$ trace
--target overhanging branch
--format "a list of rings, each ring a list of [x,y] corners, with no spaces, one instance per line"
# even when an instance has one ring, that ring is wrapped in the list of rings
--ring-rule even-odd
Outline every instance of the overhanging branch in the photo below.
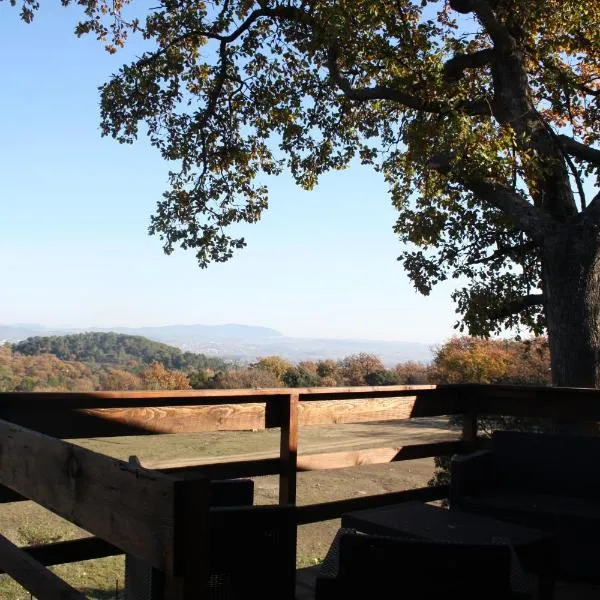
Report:
[[[475,68],[479,68],[488,64],[494,59],[494,50],[487,48],[471,54],[458,54],[447,61],[444,65],[444,76],[447,81],[457,81],[461,79],[466,69]]]
[[[492,320],[497,321],[502,320],[519,313],[528,308],[532,308],[538,306],[543,306],[546,297],[542,294],[529,294],[513,300],[508,300],[495,310],[490,311],[489,315]]]
[[[391,100],[399,103],[407,107],[428,112],[438,113],[443,112],[444,105],[437,102],[427,102],[423,98],[415,97],[396,89],[383,86],[376,86],[365,88],[353,88],[348,79],[341,74],[337,61],[339,50],[335,47],[330,47],[327,52],[327,65],[332,82],[343,92],[345,96],[353,100],[359,101],[380,100]]]
[[[463,14],[474,13],[492,40],[496,49],[503,51],[508,51],[513,50],[516,44],[514,39],[506,26],[499,21],[494,13],[490,4],[487,0],[450,0],[450,7],[458,12]]]
[[[600,166],[600,150],[591,147],[565,135],[559,135],[558,138],[564,151],[568,154],[584,161],[590,163]]]
[[[468,262],[469,265],[486,264],[507,258],[514,260],[518,260],[538,247],[538,244],[532,241],[530,241],[514,246],[500,247],[491,254],[482,258],[473,260]]]
[[[457,175],[453,179],[475,194],[481,201],[493,206],[505,214],[512,222],[516,229],[528,233],[534,241],[539,241],[551,227],[553,223],[551,218],[531,204],[518,192],[489,178],[479,178]],[[429,166],[440,173],[450,175],[452,171],[451,165],[454,156],[444,153],[432,157],[429,162]]]

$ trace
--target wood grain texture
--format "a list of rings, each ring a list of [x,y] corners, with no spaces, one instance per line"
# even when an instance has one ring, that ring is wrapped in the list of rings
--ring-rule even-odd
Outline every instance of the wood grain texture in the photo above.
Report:
[[[13,544],[0,534],[0,568],[39,600],[86,600],[86,596],[73,588],[24,551]]]
[[[73,523],[130,553],[138,556],[157,568],[168,571],[173,568],[174,521],[174,484],[172,478],[159,473],[147,471],[91,451],[0,420],[0,483],[38,503]]]
[[[55,437],[71,439],[108,436],[254,430],[265,429],[265,405],[256,403],[198,406],[76,409],[66,412],[45,411],[41,412],[5,411],[6,419],[22,426]],[[454,406],[447,407],[439,402],[423,401],[416,396],[404,397],[300,402],[297,411],[299,425],[320,425],[397,420],[443,414],[442,410],[454,411]],[[287,421],[285,402],[278,400],[276,409],[271,409],[270,426],[278,426]]]
[[[296,490],[298,443],[298,436],[299,394],[290,394],[288,402],[284,407],[283,420],[281,425],[280,446],[280,457],[281,463],[280,467],[279,490],[279,504],[295,505],[296,501]]]
[[[90,392],[0,392],[0,417],[4,410],[12,409],[21,410],[47,410],[51,406],[53,410],[57,411],[86,408],[152,407],[220,404],[232,399],[238,404],[249,402],[265,402],[269,400],[279,399],[286,401],[291,393],[299,393],[300,400],[385,397],[420,391],[424,393],[436,389],[436,386],[376,386],[312,388],[224,389],[191,390],[179,391],[146,391],[110,392],[106,391]],[[452,392],[452,386],[437,386]]]
[[[222,431],[258,430],[265,427],[265,404],[250,403],[252,404],[228,404],[199,406],[74,409],[67,412],[45,411],[4,411],[4,418],[9,421],[54,437],[70,439],[128,435]]]
[[[394,447],[387,447],[364,449],[349,451],[325,453],[299,456],[297,465],[298,471],[306,471],[336,469],[375,464],[379,464],[437,456],[450,455],[461,451],[463,444],[459,441],[446,441],[440,442]]]
[[[290,393],[297,394],[300,401],[299,416],[301,425],[368,422],[459,413],[462,408],[461,400],[454,391],[430,386],[415,390],[415,386],[390,386],[386,387],[344,388],[319,388],[302,393],[292,390],[285,394],[281,389],[276,396],[272,390],[202,390],[203,394],[187,392],[154,393],[150,392],[110,393],[25,393],[20,399],[14,394],[0,393],[0,418],[54,437],[73,439],[79,438],[144,434],[219,431],[254,430],[277,426],[286,422],[285,412]]]
[[[299,412],[299,425],[318,425],[354,423],[411,419],[409,418],[444,415],[448,409],[452,415],[455,408],[436,401],[431,398],[424,400],[414,396],[383,398],[300,402]]]
[[[338,451],[297,455],[297,471],[330,469],[408,460],[453,454],[463,451],[463,443],[459,440],[443,441],[394,447],[346,449]],[[243,455],[226,456],[216,459],[212,457],[196,458],[187,458],[165,461],[144,461],[140,466],[147,469],[160,471],[183,477],[186,472],[202,474],[210,479],[270,475],[279,473],[281,464],[279,457],[275,452],[256,452]]]

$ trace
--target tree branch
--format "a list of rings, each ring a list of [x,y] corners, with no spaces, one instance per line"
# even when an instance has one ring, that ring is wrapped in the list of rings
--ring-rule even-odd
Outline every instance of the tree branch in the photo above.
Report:
[[[535,241],[540,240],[554,223],[553,219],[530,203],[516,191],[489,178],[473,178],[460,176],[455,178],[456,181],[475,194],[480,200],[493,206],[508,216],[513,223],[514,227],[528,234]],[[446,153],[433,156],[429,161],[429,166],[440,173],[446,175],[451,173],[451,164],[454,157]]]
[[[563,149],[566,153],[589,163],[592,163],[600,166],[600,150],[591,147],[565,135],[559,135],[558,138]]]
[[[336,47],[330,47],[327,52],[327,65],[332,82],[349,98],[357,101],[380,100],[390,100],[398,102],[409,108],[429,112],[438,113],[443,112],[444,106],[437,102],[428,102],[421,98],[415,97],[398,90],[384,86],[375,86],[368,88],[353,88],[348,79],[341,74],[337,61],[339,52]]]
[[[539,246],[538,244],[532,241],[530,241],[514,246],[500,247],[491,254],[480,259],[473,260],[468,262],[469,265],[481,264],[485,264],[508,257],[514,260],[528,254]]]
[[[461,80],[465,70],[471,68],[478,68],[487,65],[493,60],[495,53],[493,49],[487,48],[471,54],[458,54],[447,61],[444,65],[444,78],[449,82]]]
[[[515,40],[508,30],[496,17],[488,0],[450,0],[450,7],[464,15],[473,11],[492,40],[496,49],[503,51],[509,51],[514,49],[516,45]]]
[[[524,309],[542,305],[543,305],[546,297],[542,294],[530,294],[513,300],[508,300],[499,309],[490,311],[489,315],[492,320],[500,320],[505,319],[515,314],[522,312]]]
[[[596,223],[600,223],[600,193],[599,191],[589,204],[583,213],[583,217],[589,222]]]

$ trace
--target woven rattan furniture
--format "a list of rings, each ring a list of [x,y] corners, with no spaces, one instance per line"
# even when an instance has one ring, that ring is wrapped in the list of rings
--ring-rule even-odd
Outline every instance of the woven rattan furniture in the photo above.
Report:
[[[329,552],[322,564],[316,583],[315,600],[348,600],[371,599],[383,600],[400,598],[429,600],[449,597],[473,600],[483,598],[498,600],[523,600],[532,598],[509,546],[502,544],[474,545],[365,534],[348,528],[343,528],[338,532]]]

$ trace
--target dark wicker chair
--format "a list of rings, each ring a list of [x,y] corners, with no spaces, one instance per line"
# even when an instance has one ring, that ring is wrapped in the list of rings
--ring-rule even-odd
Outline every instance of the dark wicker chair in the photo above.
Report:
[[[365,600],[410,599],[429,600],[445,598],[508,600],[532,598],[528,585],[511,548],[505,544],[491,545],[476,545],[441,543],[407,538],[374,536],[343,528],[338,533],[326,558],[322,564],[316,582],[316,600]]]
[[[497,431],[492,436],[490,450],[454,457],[451,466],[450,507],[456,509],[528,526],[554,534],[557,539],[559,551],[557,574],[561,578],[600,582],[598,559],[600,552],[600,481],[595,475],[600,453],[600,437]]]
[[[209,566],[208,597],[214,600],[232,600],[259,597],[266,600],[292,598],[295,573],[295,522],[293,507],[283,506],[252,506],[254,485],[252,480],[211,481],[211,500],[209,542],[210,562]],[[136,557],[126,555],[126,600],[163,600],[163,574]]]

